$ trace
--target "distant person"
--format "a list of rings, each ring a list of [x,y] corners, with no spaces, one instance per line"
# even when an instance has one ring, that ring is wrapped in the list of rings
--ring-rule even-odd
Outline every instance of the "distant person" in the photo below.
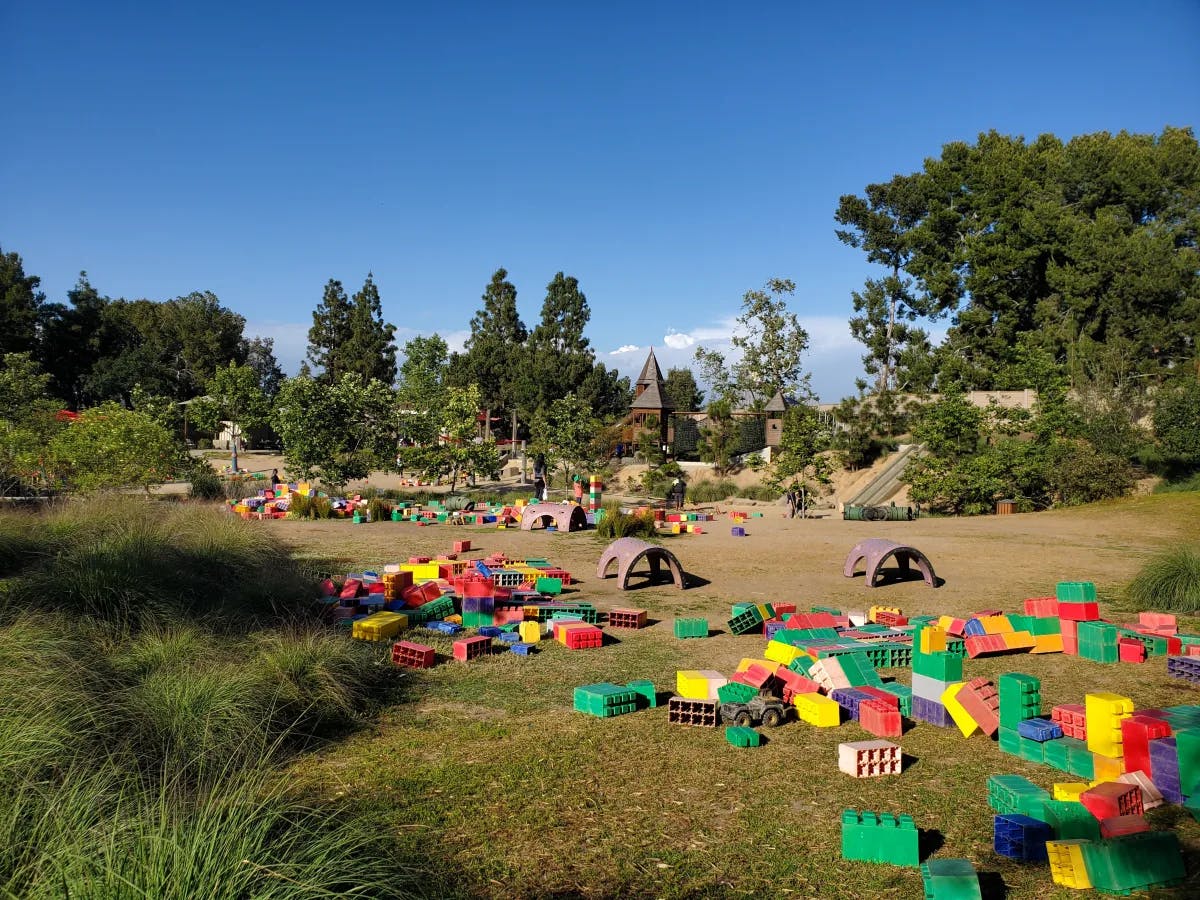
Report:
[[[546,484],[544,478],[539,475],[536,475],[534,481],[535,495],[537,500],[540,502],[545,502]]]
[[[620,462],[623,458],[625,449],[623,443],[617,443],[614,454],[615,458]]]
[[[272,469],[271,476],[270,475],[272,488],[276,487],[282,483],[279,476],[277,467],[276,469]]]
[[[675,509],[682,509],[684,505],[686,493],[686,486],[681,478],[677,477],[673,483],[670,492],[670,496]]]
[[[583,491],[583,483],[580,475],[575,475],[573,481],[573,489],[575,501],[577,504],[582,505]]]
[[[546,463],[544,454],[538,453],[534,460],[533,473],[535,480],[539,478],[545,479],[546,475]]]

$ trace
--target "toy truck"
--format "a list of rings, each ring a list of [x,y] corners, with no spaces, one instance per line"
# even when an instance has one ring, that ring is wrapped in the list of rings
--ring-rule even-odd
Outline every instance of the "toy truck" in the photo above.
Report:
[[[731,702],[720,704],[720,720],[745,727],[752,727],[760,724],[766,727],[776,727],[784,722],[787,716],[787,708],[779,699],[769,696],[758,696],[747,702]]]

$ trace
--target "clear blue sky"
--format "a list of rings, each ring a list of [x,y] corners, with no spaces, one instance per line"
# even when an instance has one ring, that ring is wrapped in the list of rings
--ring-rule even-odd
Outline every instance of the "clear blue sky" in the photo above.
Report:
[[[987,128],[1032,137],[1196,125],[1200,79],[1200,0],[1128,2],[695,3],[177,4],[14,2],[0,5],[0,71],[10,123],[0,147],[0,247],[19,252],[51,300],[62,300],[82,268],[104,295],[161,299],[207,289],[248,319],[248,332],[274,335],[280,360],[294,372],[324,282],[336,276],[353,292],[372,269],[400,338],[435,331],[459,340],[495,267],[508,267],[525,321],[536,322],[546,284],[559,269],[578,277],[593,310],[589,335],[601,358],[635,375],[652,343],[665,366],[689,361],[697,340],[721,345],[745,291],[776,275],[797,281],[794,308],[812,332],[814,385],[826,401],[852,392],[861,353],[846,331],[851,293],[869,273],[858,252],[837,243],[832,216],[839,196],[914,169],[950,140],[971,140]]]

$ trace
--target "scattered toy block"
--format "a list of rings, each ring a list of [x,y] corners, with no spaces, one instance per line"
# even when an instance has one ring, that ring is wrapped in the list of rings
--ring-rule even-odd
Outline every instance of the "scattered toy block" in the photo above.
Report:
[[[1090,841],[1079,839],[1060,839],[1046,842],[1046,846],[1053,884],[1075,889],[1088,889],[1092,887],[1084,861],[1082,849]]]
[[[1182,882],[1186,874],[1176,834],[1167,830],[1129,834],[1115,839],[1093,841],[1082,846],[1083,858],[1092,887],[1104,893],[1124,894],[1153,887],[1168,887]]]
[[[848,809],[843,812],[842,823],[842,859],[884,863],[898,866],[915,867],[919,865],[919,833],[911,816],[903,815],[897,817],[890,814],[877,815],[873,812]]]
[[[716,700],[696,700],[679,697],[672,697],[668,702],[668,723],[696,727],[716,727],[718,723],[718,706]]]
[[[1115,838],[1130,834],[1146,832],[1150,830],[1149,824],[1142,815],[1132,814],[1108,818],[1100,821],[1100,834],[1102,838]]]
[[[841,724],[841,708],[837,702],[819,693],[796,694],[792,701],[797,711],[798,718],[806,723],[819,727],[835,727]]]
[[[608,615],[608,623],[610,627],[632,629],[640,629],[646,626],[647,614],[645,609],[618,608],[610,611]]]
[[[902,769],[902,754],[900,746],[885,740],[864,741],[840,743],[838,747],[838,763],[840,771],[858,778],[900,774]]]
[[[709,629],[708,620],[704,618],[675,618],[674,623],[674,636],[680,639],[703,638],[708,636]]]
[[[1047,861],[1048,857],[1046,845],[1054,836],[1051,826],[1045,822],[1020,814],[999,814],[994,817],[994,850],[999,855],[1016,860],[1038,862]]]
[[[1140,788],[1121,782],[1103,782],[1092,787],[1080,794],[1079,801],[1098,821],[1117,816],[1132,815],[1142,815],[1144,811],[1142,805]]]
[[[491,652],[492,639],[485,636],[475,636],[452,642],[453,655],[456,660],[465,662],[487,654]]]
[[[978,876],[969,860],[964,859],[934,858],[920,866],[926,900],[979,900],[981,893]]]
[[[708,670],[682,670],[677,672],[676,692],[681,698],[699,700],[717,700],[719,689],[728,682],[727,678],[719,672]]]
[[[753,727],[735,726],[726,726],[725,733],[727,742],[736,747],[756,747],[762,744],[762,736]]]
[[[392,647],[392,662],[396,665],[413,668],[431,668],[435,663],[435,652],[433,648],[413,642],[405,641],[397,641]]]
[[[1094,692],[1085,695],[1085,707],[1087,723],[1087,741],[1088,749],[1095,753],[1110,757],[1122,757],[1121,720],[1132,715],[1133,703],[1129,698],[1109,692]]]

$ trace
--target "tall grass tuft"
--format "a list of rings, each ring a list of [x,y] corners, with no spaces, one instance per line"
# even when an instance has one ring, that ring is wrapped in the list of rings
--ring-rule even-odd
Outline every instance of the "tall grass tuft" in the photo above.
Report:
[[[653,537],[656,533],[655,521],[652,512],[648,510],[641,513],[625,513],[617,504],[605,504],[603,514],[595,529],[599,537],[609,540],[625,537]]]
[[[710,503],[722,501],[735,495],[738,489],[734,482],[726,479],[715,481],[705,479],[698,481],[688,486],[687,491],[687,499],[693,503]]]
[[[1126,591],[1128,599],[1142,609],[1192,613],[1200,611],[1200,551],[1190,547],[1179,547],[1167,551],[1153,558],[1141,569],[1128,586]]]

